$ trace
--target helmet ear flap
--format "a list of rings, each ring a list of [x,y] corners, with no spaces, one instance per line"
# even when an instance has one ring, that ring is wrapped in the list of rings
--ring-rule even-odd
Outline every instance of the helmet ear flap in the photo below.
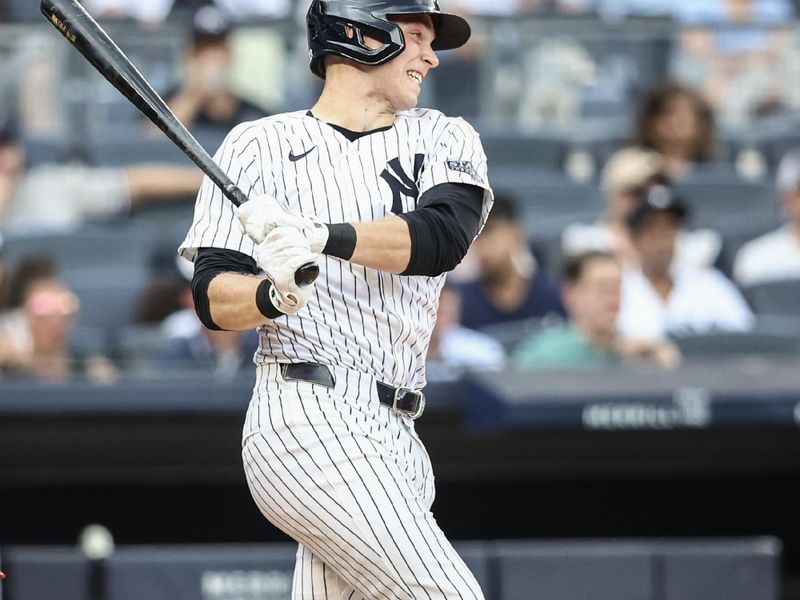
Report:
[[[334,0],[314,0],[307,14],[308,35],[310,54],[310,66],[313,73],[324,79],[324,57],[329,54],[341,56],[366,65],[376,65],[384,63],[403,51],[405,44],[400,27],[381,14],[374,14],[364,9]],[[365,43],[364,35],[377,40],[382,44],[377,48],[371,48]]]

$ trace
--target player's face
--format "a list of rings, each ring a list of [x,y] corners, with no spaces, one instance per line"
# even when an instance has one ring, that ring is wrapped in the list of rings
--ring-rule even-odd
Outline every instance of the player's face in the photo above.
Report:
[[[392,18],[402,30],[405,42],[405,47],[403,52],[386,63],[368,68],[372,87],[372,95],[386,102],[394,112],[406,110],[416,107],[423,82],[429,71],[438,66],[439,61],[431,46],[436,34],[430,15],[399,15]],[[367,45],[381,46],[379,42],[366,37]]]

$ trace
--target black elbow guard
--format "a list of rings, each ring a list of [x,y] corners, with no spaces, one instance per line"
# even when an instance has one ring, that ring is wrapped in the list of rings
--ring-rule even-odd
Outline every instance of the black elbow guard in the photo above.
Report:
[[[471,240],[466,240],[456,231],[448,230],[447,226],[436,212],[422,208],[408,213],[397,215],[408,224],[411,243],[411,253],[407,268],[400,275],[421,275],[435,277],[451,270],[460,263],[466,253]]]
[[[213,320],[211,316],[210,305],[208,294],[208,289],[211,282],[215,276],[219,274],[219,271],[203,271],[199,272],[196,270],[193,276],[192,283],[192,293],[194,304],[196,314],[204,326],[211,330],[223,330]]]
[[[195,262],[192,283],[192,293],[196,314],[204,326],[212,330],[224,330],[212,320],[208,291],[211,281],[219,274],[225,272],[231,272],[255,275],[259,272],[256,263],[250,256],[231,250],[215,248],[199,248]]]
[[[441,184],[425,192],[419,200],[419,209],[398,216],[406,221],[409,228],[411,247],[411,254],[407,268],[401,275],[414,275],[437,276],[452,270],[461,262],[478,231],[483,201],[483,189],[465,184]]]

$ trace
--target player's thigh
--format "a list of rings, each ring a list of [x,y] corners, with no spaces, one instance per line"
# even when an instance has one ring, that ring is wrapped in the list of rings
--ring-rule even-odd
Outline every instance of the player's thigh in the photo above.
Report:
[[[354,588],[368,598],[437,599],[482,598],[477,583],[438,527],[419,488],[409,481],[406,456],[383,438],[384,432],[374,435],[375,422],[361,428],[348,410],[342,413],[324,397],[305,397],[299,410],[296,398],[290,392],[271,397],[263,415],[266,426],[256,435],[249,436],[244,444],[243,457],[247,477],[254,499],[267,518],[297,540]]]

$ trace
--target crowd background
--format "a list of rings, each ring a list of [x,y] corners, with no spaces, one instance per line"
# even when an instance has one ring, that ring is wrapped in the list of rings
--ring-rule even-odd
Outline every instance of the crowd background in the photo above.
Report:
[[[800,351],[800,1],[778,0],[464,0],[445,4],[444,9],[470,14],[475,38],[465,49],[441,54],[442,66],[426,78],[420,104],[467,118],[481,134],[497,199],[492,216],[463,263],[448,278],[428,359],[430,382],[456,382],[471,372],[512,373],[533,390],[540,378],[565,371],[616,374],[681,373],[687,368],[736,370],[738,364],[794,364]],[[252,377],[256,333],[210,332],[194,316],[190,287],[191,265],[178,259],[175,251],[190,222],[200,172],[80,57],[42,18],[32,0],[0,0],[0,396],[4,386],[90,385],[111,388],[133,381],[162,381],[189,375],[223,385]],[[320,88],[307,66],[303,3],[292,0],[86,0],[85,4],[212,155],[233,124],[278,112],[307,108]]]
[[[515,356],[521,341],[530,350],[537,334],[573,336],[575,357],[556,363],[567,368],[637,361],[673,368],[681,363],[681,338],[720,332],[750,333],[787,351],[796,350],[787,338],[800,335],[800,313],[793,307],[800,276],[800,159],[792,153],[800,131],[800,84],[795,5],[787,0],[683,2],[616,0],[530,0],[486,3],[465,1],[451,8],[472,14],[476,37],[466,50],[448,53],[424,87],[422,103],[471,120],[482,135],[499,204],[497,217],[450,280],[460,295],[460,323],[441,321],[489,335],[502,345],[501,361],[494,343],[446,344],[437,349],[435,376],[450,361],[457,373],[465,368],[499,368],[509,361],[520,368],[552,368],[554,364]],[[74,52],[47,28],[29,1],[3,0],[0,33],[0,230],[3,236],[2,318],[0,322],[0,364],[5,377],[52,374],[34,340],[29,304],[37,278],[26,273],[30,258],[52,262],[47,276],[76,301],[39,301],[39,313],[65,312],[59,351],[64,367],[54,371],[96,376],[87,358],[105,358],[102,381],[113,381],[108,372],[152,374],[168,364],[205,369],[209,360],[229,364],[227,346],[192,321],[184,265],[176,265],[172,252],[189,220],[200,173]],[[218,2],[93,0],[86,3],[211,154],[234,123],[307,106],[320,85],[306,69],[302,6],[289,2]],[[620,269],[603,342],[573,317],[569,268],[587,252],[608,252]],[[634,215],[654,186],[675,206]],[[717,345],[718,352],[747,348],[747,335],[738,335],[736,344]],[[196,337],[180,354],[172,344]],[[182,327],[174,327],[174,314],[183,310]],[[592,298],[588,312],[604,312]]]

